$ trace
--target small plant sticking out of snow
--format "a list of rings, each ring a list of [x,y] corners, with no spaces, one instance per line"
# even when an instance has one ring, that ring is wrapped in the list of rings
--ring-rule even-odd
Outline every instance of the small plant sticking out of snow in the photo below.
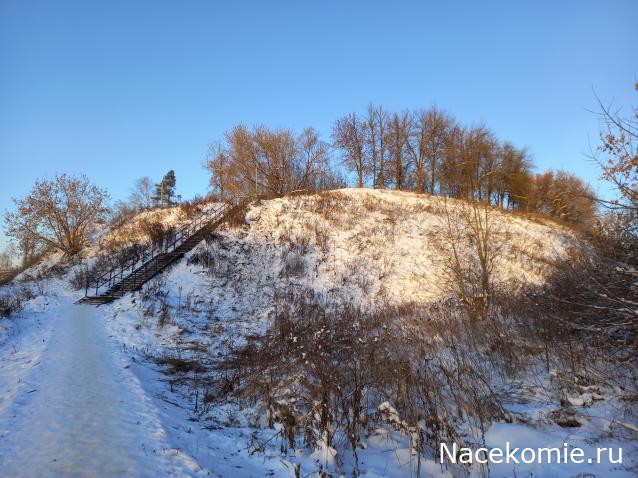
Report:
[[[282,269],[280,273],[280,277],[290,278],[291,277],[300,277],[304,274],[305,268],[305,264],[303,256],[297,251],[293,251],[284,255],[284,261]]]

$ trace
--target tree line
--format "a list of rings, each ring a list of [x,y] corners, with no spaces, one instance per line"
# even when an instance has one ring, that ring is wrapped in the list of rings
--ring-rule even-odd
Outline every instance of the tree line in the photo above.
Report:
[[[486,125],[463,126],[448,113],[436,107],[412,111],[390,112],[379,106],[370,105],[364,115],[351,113],[335,120],[329,141],[323,141],[315,128],[306,128],[299,135],[290,129],[275,129],[264,126],[247,127],[240,124],[228,131],[221,140],[210,145],[205,167],[209,171],[212,193],[222,200],[255,195],[275,197],[299,191],[312,192],[341,188],[351,185],[359,187],[389,188],[470,200],[507,209],[541,213],[576,223],[592,223],[596,212],[596,200],[590,187],[575,175],[562,171],[533,172],[533,161],[526,150],[500,140]],[[182,199],[176,192],[175,172],[171,169],[158,184],[147,177],[138,179],[128,201],[119,201],[114,208],[108,208],[109,195],[83,176],[57,175],[54,179],[37,181],[27,197],[14,199],[16,209],[5,213],[6,234],[14,240],[23,258],[36,257],[39,251],[51,246],[73,256],[82,248],[89,223],[111,216],[126,218],[140,210],[174,205]],[[636,189],[623,183],[625,176],[633,172],[630,167],[611,164],[602,168],[606,179],[615,179],[624,195],[634,193]],[[624,135],[602,137],[605,153],[621,155],[627,133],[620,128]]]
[[[314,128],[308,128],[298,135],[287,129],[271,129],[261,125],[250,129],[243,125],[237,125],[224,135],[224,139],[210,145],[206,168],[210,171],[212,190],[223,199],[253,194],[277,196],[299,190],[316,191],[346,186],[348,182],[340,171],[345,169],[354,179],[354,187],[390,188],[462,199],[471,199],[508,209],[542,213],[576,223],[588,223],[595,216],[595,201],[593,192],[587,184],[574,175],[564,171],[549,171],[539,174],[533,172],[534,164],[527,150],[499,140],[487,126],[462,126],[448,113],[436,107],[414,111],[390,112],[379,106],[370,105],[365,114],[350,113],[336,120],[332,129],[330,142],[323,142]],[[336,152],[340,161],[335,165],[331,152]]]
[[[487,126],[462,126],[451,115],[436,107],[414,111],[390,112],[379,106],[370,105],[364,116],[351,113],[335,121],[332,132],[333,146],[339,151],[342,162],[355,176],[357,187],[391,188],[456,198],[483,201],[503,208],[545,213],[568,221],[583,223],[591,220],[595,212],[594,194],[590,187],[578,177],[564,171],[533,174],[534,164],[527,150],[499,140]]]

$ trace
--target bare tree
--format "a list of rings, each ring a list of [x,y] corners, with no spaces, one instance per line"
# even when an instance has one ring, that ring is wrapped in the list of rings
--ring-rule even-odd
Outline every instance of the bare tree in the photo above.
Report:
[[[596,213],[595,203],[593,199],[594,195],[593,191],[589,185],[575,175],[560,170],[555,174],[554,179],[551,203],[552,204],[550,214],[555,217],[574,223],[590,223],[593,219]]]
[[[138,179],[135,183],[130,197],[130,201],[133,206],[138,209],[151,209],[151,201],[153,189],[153,181],[148,177],[146,176]]]
[[[452,203],[444,197],[444,221],[440,231],[443,239],[440,244],[443,270],[442,284],[461,301],[470,318],[483,321],[489,317],[493,300],[493,283],[495,263],[500,253],[500,242],[496,236],[492,207],[485,201],[466,200]]]
[[[304,190],[313,190],[316,185],[321,183],[319,175],[327,173],[328,166],[326,145],[320,140],[317,132],[311,128],[305,129],[299,136],[295,136],[291,130],[272,130],[260,125],[250,130],[242,125],[238,125],[226,134],[226,144],[214,144],[209,151],[209,159],[205,166],[211,173],[211,184],[223,199],[233,196],[240,197],[248,195],[261,194],[272,196],[278,196],[295,191]]]
[[[638,211],[638,107],[633,107],[629,116],[623,116],[619,110],[614,110],[610,107],[604,105],[599,99],[600,113],[602,124],[600,136],[601,144],[598,148],[594,157],[602,169],[603,177],[617,188],[621,201],[607,202],[608,205]],[[638,82],[633,86],[638,92]],[[604,155],[604,159],[599,157]]]
[[[228,171],[233,175],[233,180],[229,183],[236,193],[269,194],[278,195],[282,194],[293,187],[289,184],[292,173],[292,163],[296,154],[294,139],[290,131],[270,131],[263,127],[257,127],[250,131],[242,126],[236,126],[227,136],[232,166]]]
[[[483,200],[489,202],[490,198],[495,187],[494,183],[497,170],[497,144],[493,133],[484,125],[466,128],[464,132],[460,150],[460,157],[459,170],[456,179],[460,193],[460,197],[471,199]]]
[[[386,180],[385,174],[386,172],[386,166],[388,125],[388,113],[380,106],[375,106],[371,104],[368,107],[367,117],[365,122],[367,134],[366,139],[366,151],[368,167],[372,177],[372,184],[373,188],[377,188],[384,189]]]
[[[638,257],[638,179],[638,107],[634,106],[628,116],[622,114],[620,109],[612,110],[612,106],[606,106],[598,99],[600,107],[601,129],[600,135],[601,143],[591,157],[599,164],[602,171],[602,177],[616,188],[619,196],[610,200],[600,198],[596,198],[597,203],[603,205],[605,212],[604,219],[607,224],[613,224],[613,227],[603,228],[603,234],[608,239],[606,243],[616,243],[618,249],[622,250],[628,263],[632,262],[631,258]],[[638,93],[638,83],[634,83],[634,88]]]
[[[218,194],[221,201],[226,200],[228,195],[228,183],[232,174],[229,168],[231,165],[229,153],[221,142],[210,143],[207,160],[204,166],[208,169],[211,175],[210,181],[210,185],[214,193]]]
[[[560,170],[556,172],[551,171],[533,176],[530,181],[528,195],[526,203],[529,211],[539,212],[566,221],[583,224],[592,222],[596,214],[594,194],[590,186],[575,175]]]
[[[421,110],[415,113],[409,147],[409,151],[415,171],[417,192],[428,192],[435,195],[435,187],[439,179],[438,174],[446,152],[446,139],[453,122],[451,117],[435,107],[425,110]]]
[[[0,271],[5,270],[11,269],[13,266],[13,259],[12,254],[8,251],[4,251],[0,252]]]
[[[317,178],[320,185],[318,189],[323,189],[321,185],[331,174],[328,162],[328,146],[319,137],[319,133],[313,128],[306,128],[299,136],[297,140],[299,160],[296,163],[297,170],[293,174],[297,176],[296,183],[296,188],[315,189],[316,182],[312,179]]]
[[[357,177],[357,186],[361,189],[364,185],[364,176],[366,168],[366,164],[364,152],[364,147],[366,142],[367,132],[366,124],[357,118],[356,114],[353,113],[337,120],[333,128],[332,139],[333,137],[333,145],[342,151],[342,158],[344,163],[347,168],[356,173]]]
[[[394,180],[396,190],[404,189],[406,185],[407,173],[408,150],[409,146],[411,124],[412,120],[409,112],[406,111],[400,114],[396,113],[393,114],[389,123],[388,140],[389,151],[391,159],[390,169]]]
[[[461,188],[459,180],[460,172],[463,161],[462,155],[465,138],[465,131],[460,125],[454,125],[447,133],[444,138],[444,155],[439,167],[438,181],[439,185],[439,194],[450,197],[461,197]]]
[[[530,183],[531,179],[531,161],[526,150],[517,148],[507,141],[499,150],[500,158],[500,165],[496,175],[496,181],[495,202],[501,207],[514,208],[522,206],[529,194]]]
[[[88,228],[97,220],[105,217],[109,197],[106,191],[94,185],[84,175],[77,178],[62,173],[51,180],[38,180],[32,190],[25,198],[13,199],[17,210],[5,214],[5,222],[6,234],[17,241],[20,245],[27,244],[31,247],[38,245],[50,246],[70,255],[78,254],[85,241]]]

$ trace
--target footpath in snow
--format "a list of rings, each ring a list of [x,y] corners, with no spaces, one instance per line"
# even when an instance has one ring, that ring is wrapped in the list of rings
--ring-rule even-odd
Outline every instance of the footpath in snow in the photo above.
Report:
[[[124,476],[131,477],[196,476],[199,467],[188,457],[168,445],[168,439],[157,417],[157,410],[141,388],[138,380],[118,357],[108,339],[104,325],[95,308],[68,304],[57,317],[50,317],[54,322],[51,334],[40,359],[28,372],[11,402],[0,409],[0,477],[55,477]],[[10,378],[0,376],[6,382]]]

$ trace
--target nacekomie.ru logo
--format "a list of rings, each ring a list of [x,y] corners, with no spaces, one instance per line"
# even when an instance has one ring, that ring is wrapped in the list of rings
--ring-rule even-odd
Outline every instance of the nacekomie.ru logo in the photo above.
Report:
[[[580,447],[570,447],[564,442],[562,447],[513,447],[506,441],[505,448],[497,447],[480,447],[475,449],[467,447],[459,447],[456,442],[450,446],[446,443],[440,443],[439,454],[440,463],[449,462],[457,464],[487,463],[500,464],[517,464],[522,463],[529,464],[533,463],[544,464],[580,464],[584,463],[593,464],[603,463],[622,464],[622,448],[603,447],[595,448],[593,453],[588,454]]]

